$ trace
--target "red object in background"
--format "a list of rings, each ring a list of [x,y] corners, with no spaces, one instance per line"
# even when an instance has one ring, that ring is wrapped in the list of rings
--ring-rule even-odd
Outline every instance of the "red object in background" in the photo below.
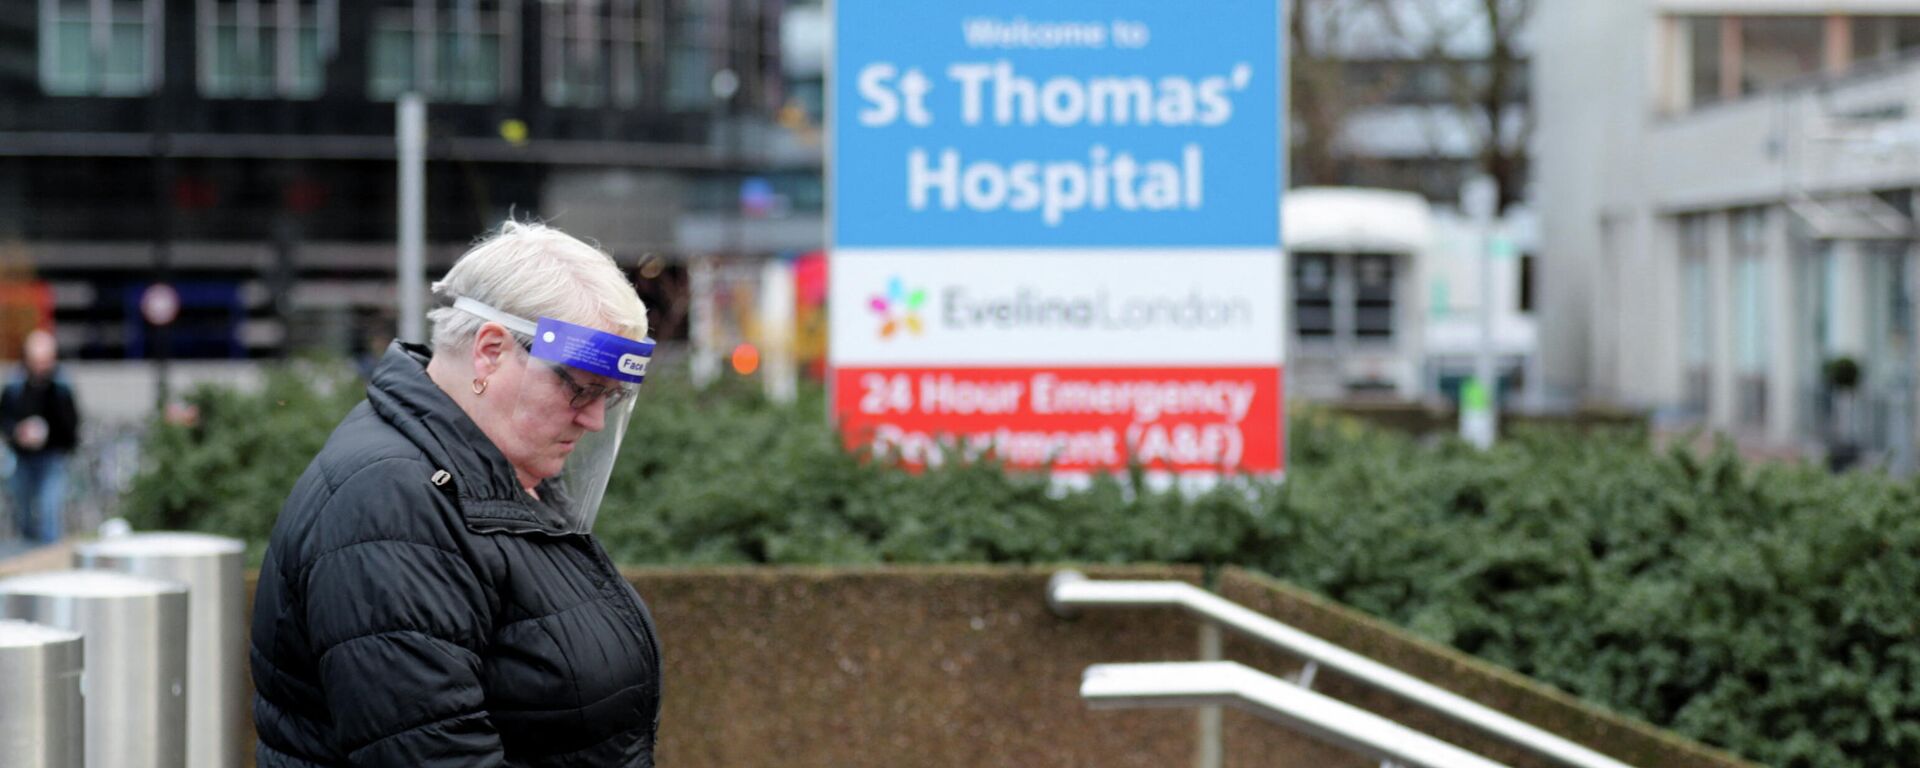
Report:
[[[1149,469],[1275,474],[1284,471],[1284,449],[1280,421],[1281,367],[1106,368],[839,368],[834,370],[834,410],[848,448],[870,447],[913,468],[932,462],[945,441],[954,441],[973,458],[991,454],[1011,467],[1071,471],[1124,469],[1133,458]]]
[[[806,374],[815,381],[823,381],[826,376],[826,302],[828,287],[828,261],[825,251],[815,250],[796,257],[793,264],[797,330],[796,349],[798,359],[803,363]]]
[[[205,179],[195,178],[180,178],[175,183],[173,193],[174,204],[177,209],[188,211],[206,210],[216,207],[219,202],[218,189],[214,183]]]
[[[53,324],[54,297],[49,283],[37,280],[24,282],[0,282],[0,307],[27,309],[35,318],[34,327],[51,328]]]
[[[825,252],[816,250],[801,255],[795,259],[793,267],[796,301],[801,306],[818,306],[825,303],[827,291],[827,261]]]
[[[757,348],[751,344],[744,343],[736,346],[731,355],[731,365],[739,375],[751,375],[758,369],[760,358]]]
[[[20,355],[25,337],[34,328],[53,330],[54,297],[49,283],[36,281],[0,281],[0,359],[15,359]]]
[[[298,213],[311,213],[324,205],[327,198],[327,191],[324,186],[314,181],[302,179],[288,183],[283,190],[283,201],[287,210]]]

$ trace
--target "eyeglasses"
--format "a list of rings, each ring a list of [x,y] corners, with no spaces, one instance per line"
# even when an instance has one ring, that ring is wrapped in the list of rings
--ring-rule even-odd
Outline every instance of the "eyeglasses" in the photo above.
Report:
[[[631,390],[625,386],[594,384],[580,384],[563,366],[550,364],[549,368],[567,389],[570,395],[569,406],[576,410],[584,409],[593,403],[604,399],[606,407],[611,409],[622,403],[631,394]]]
[[[541,362],[552,372],[569,393],[569,406],[575,410],[581,410],[596,402],[604,399],[606,407],[610,409],[620,404],[632,394],[631,388],[617,385],[582,384],[567,371],[564,365],[542,360]],[[521,338],[515,333],[516,340],[531,359],[538,359],[532,357],[532,339]]]

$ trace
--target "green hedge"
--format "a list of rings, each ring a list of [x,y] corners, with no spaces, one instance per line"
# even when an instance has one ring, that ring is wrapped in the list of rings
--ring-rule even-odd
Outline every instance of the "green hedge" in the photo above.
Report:
[[[1420,442],[1312,411],[1292,419],[1288,484],[1251,483],[1192,498],[1150,493],[1132,476],[1061,494],[1032,476],[1009,476],[988,465],[954,466],[911,475],[839,450],[817,390],[794,406],[770,405],[738,381],[701,393],[660,374],[643,395],[597,529],[616,558],[625,563],[1152,562],[1241,565],[1268,572],[1603,705],[1780,767],[1910,765],[1920,744],[1920,487],[1867,473],[1835,477],[1806,466],[1747,466],[1725,448],[1710,454],[1649,450],[1643,432],[1526,432],[1483,454],[1454,441]],[[157,426],[147,439],[148,464],[125,502],[137,526],[210,530],[262,540],[295,477],[358,394],[358,385],[308,369],[275,373],[260,396],[204,389],[191,396],[202,416],[197,427]]]

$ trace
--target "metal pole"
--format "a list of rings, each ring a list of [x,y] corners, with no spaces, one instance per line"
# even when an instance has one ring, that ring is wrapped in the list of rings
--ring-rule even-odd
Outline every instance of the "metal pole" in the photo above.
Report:
[[[400,311],[398,337],[405,342],[422,343],[426,341],[424,327],[424,187],[425,101],[418,91],[402,95],[396,105],[397,117],[396,139],[399,156],[399,220],[398,303]]]
[[[188,589],[184,584],[111,572],[78,570],[35,573],[0,581],[0,617],[24,619],[84,634],[85,751],[87,768],[186,768],[186,713],[185,702],[188,628]]]
[[[240,768],[247,763],[247,746],[242,729],[235,726],[250,717],[245,680],[245,629],[244,542],[229,538],[193,533],[147,533],[108,538],[76,547],[75,566],[184,582],[191,590],[187,647],[187,678],[186,719],[188,764],[197,768]]]
[[[1497,435],[1499,406],[1498,377],[1494,345],[1494,309],[1495,305],[1492,254],[1493,219],[1497,202],[1497,184],[1489,175],[1476,175],[1464,184],[1461,194],[1462,209],[1472,218],[1479,266],[1479,341],[1475,366],[1475,377],[1485,395],[1485,425],[1478,428],[1479,435],[1471,436],[1483,448],[1490,447]],[[1463,410],[1467,405],[1463,396]]]
[[[1221,768],[1224,760],[1222,739],[1223,729],[1221,706],[1214,704],[1200,707],[1197,713],[1199,732],[1199,744],[1197,762],[1198,768]],[[1199,628],[1200,660],[1206,662],[1222,661],[1222,634],[1218,625],[1210,621],[1202,621]]]
[[[1225,702],[1319,740],[1376,759],[1411,768],[1508,768],[1502,765],[1349,704],[1296,686],[1235,662],[1162,662],[1093,665],[1084,672],[1080,696],[1095,709],[1215,706]]]
[[[83,639],[77,632],[22,621],[0,620],[0,754],[6,757],[7,765],[19,768],[84,768]]]
[[[796,368],[793,360],[792,341],[794,333],[795,293],[792,267],[780,258],[768,259],[761,270],[759,301],[762,384],[769,401],[791,404],[797,396]]]
[[[691,299],[689,317],[691,341],[693,350],[690,365],[691,379],[695,386],[704,388],[718,377],[717,325],[715,258],[710,254],[695,256],[689,267],[689,284]]]
[[[1486,389],[1490,412],[1497,413],[1500,400],[1493,325],[1494,289],[1490,225],[1483,221],[1478,224],[1479,258],[1479,287],[1482,298],[1478,319],[1479,333],[1479,346],[1476,357],[1476,376]]]
[[[170,284],[172,280],[173,198],[176,175],[171,150],[170,105],[166,87],[155,87],[149,101],[153,115],[153,132],[151,143],[154,172],[153,200],[154,207],[153,284]],[[140,322],[147,323],[156,367],[156,411],[163,414],[170,398],[169,367],[171,352],[171,338],[168,324],[155,324],[147,322],[143,315]]]
[[[690,313],[692,343],[694,355],[690,367],[692,382],[699,387],[705,387],[717,378],[720,370],[719,328],[717,298],[717,262],[722,257],[737,263],[739,256],[737,180],[733,174],[736,161],[732,101],[741,83],[731,66],[733,7],[732,2],[718,2],[711,13],[714,73],[710,76],[709,144],[719,150],[719,177],[735,191],[722,209],[723,225],[721,253],[699,255],[690,266],[690,290],[692,294]]]

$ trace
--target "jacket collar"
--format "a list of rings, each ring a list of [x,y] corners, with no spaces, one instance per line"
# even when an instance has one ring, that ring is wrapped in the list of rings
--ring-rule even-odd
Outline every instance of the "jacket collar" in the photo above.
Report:
[[[17,366],[9,380],[9,383],[25,386],[47,387],[56,384],[65,385],[64,368],[56,364],[44,377],[35,377],[28,371],[24,365]]]
[[[521,488],[511,464],[464,410],[427,375],[426,368],[432,353],[426,346],[395,341],[373,371],[366,391],[372,410],[415,444],[435,467],[450,473],[450,485],[468,528],[476,532],[542,533],[559,536],[568,533],[563,516],[554,508],[533,498]]]

